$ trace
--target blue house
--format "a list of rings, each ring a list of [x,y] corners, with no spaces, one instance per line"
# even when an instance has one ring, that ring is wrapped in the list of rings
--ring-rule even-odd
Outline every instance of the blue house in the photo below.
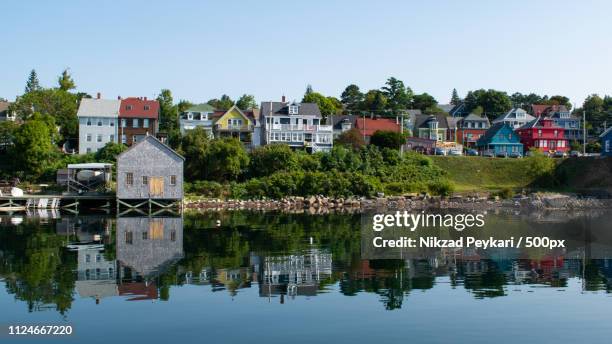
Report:
[[[491,152],[496,155],[501,154],[505,154],[509,155],[513,153],[519,153],[523,156],[523,145],[520,141],[519,135],[513,131],[512,127],[508,123],[500,122],[495,124],[488,130],[480,138],[476,143],[476,147],[482,152]]]
[[[612,127],[610,127],[600,135],[601,145],[601,156],[612,156]]]

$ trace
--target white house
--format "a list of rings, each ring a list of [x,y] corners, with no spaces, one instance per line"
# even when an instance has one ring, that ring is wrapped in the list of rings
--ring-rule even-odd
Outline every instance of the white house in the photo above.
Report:
[[[535,117],[531,116],[524,110],[520,108],[513,108],[506,113],[498,117],[492,121],[493,124],[502,123],[506,123],[512,127],[513,129],[517,129],[531,121],[535,120]]]
[[[119,142],[117,132],[119,112],[121,100],[111,100],[101,99],[98,93],[98,97],[94,99],[82,98],[77,114],[79,125],[79,154],[94,153],[104,146],[109,142]]]

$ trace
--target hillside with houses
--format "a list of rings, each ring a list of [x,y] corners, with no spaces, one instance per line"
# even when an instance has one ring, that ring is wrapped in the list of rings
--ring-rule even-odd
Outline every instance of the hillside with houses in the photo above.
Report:
[[[170,90],[163,89],[155,99],[137,95],[106,97],[99,91],[93,96],[76,90],[76,84],[67,69],[61,74],[57,87],[41,87],[34,69],[28,78],[24,94],[12,101],[0,100],[0,153],[4,157],[0,166],[4,185],[16,179],[33,183],[53,180],[57,171],[70,163],[114,163],[118,154],[151,136],[185,157],[185,178],[188,192],[241,197],[279,197],[295,194],[324,194],[370,196],[379,193],[429,192],[447,194],[454,188],[447,172],[431,162],[427,155],[451,156],[464,160],[466,155],[481,159],[549,159],[540,173],[551,173],[557,163],[552,159],[605,157],[611,155],[612,97],[589,96],[579,108],[574,108],[567,97],[515,93],[510,95],[502,91],[481,89],[468,92],[463,98],[453,89],[449,104],[440,103],[427,93],[418,94],[400,80],[390,77],[381,88],[364,92],[356,85],[347,86],[338,98],[317,93],[309,84],[300,100],[282,95],[275,99],[256,102],[254,95],[245,94],[235,101],[226,95],[202,103],[175,101]],[[326,185],[335,181],[341,183],[335,187]]]

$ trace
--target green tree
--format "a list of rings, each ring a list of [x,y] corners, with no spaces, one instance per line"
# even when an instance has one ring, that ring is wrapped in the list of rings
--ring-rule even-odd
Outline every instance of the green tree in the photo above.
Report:
[[[360,108],[364,99],[364,94],[360,90],[358,86],[354,84],[350,84],[352,85],[347,86],[343,92],[342,92],[340,100],[348,112],[354,112],[360,110]]]
[[[337,137],[334,143],[336,145],[342,145],[350,147],[354,149],[354,150],[358,150],[365,145],[365,142],[363,136],[357,128],[353,128],[344,132]]]
[[[77,95],[60,89],[46,88],[27,93],[17,98],[16,102],[11,105],[11,109],[16,112],[19,117],[24,120],[28,119],[35,113],[51,116],[59,127],[61,137],[56,140],[56,143],[61,145],[67,139],[71,138],[76,139],[78,136],[78,120],[76,115],[78,107],[78,102]]]
[[[391,76],[387,81],[384,87],[380,88],[388,100],[386,108],[393,114],[398,113],[399,111],[408,109],[412,101],[413,93],[410,87],[406,87],[402,81]]]
[[[25,91],[24,91],[26,94],[31,92],[40,90],[41,88],[35,69],[32,69],[28,78],[27,83],[26,81]]]
[[[405,137],[402,133],[395,132],[391,131],[384,131],[381,130],[374,132],[370,140],[370,143],[378,147],[383,148],[399,149],[401,145],[402,145],[406,142]]]
[[[207,159],[209,151],[210,140],[207,132],[203,128],[198,126],[194,129],[189,131],[183,136],[178,150],[185,158],[184,171],[186,179],[191,180],[204,180],[208,173],[209,167]]]
[[[225,139],[211,140],[206,161],[209,167],[206,179],[222,182],[235,180],[247,169],[249,162],[249,157],[242,143],[237,138],[225,138]]]
[[[304,96],[308,95],[309,94],[313,93],[313,90],[312,85],[308,84],[306,88]]]
[[[15,134],[19,126],[13,121],[2,121],[0,124],[0,152],[5,152],[13,145]]]
[[[425,112],[426,109],[435,107],[438,103],[435,98],[427,93],[422,93],[424,94],[415,95],[413,96],[412,107],[412,108],[416,109],[420,109],[421,111]]]
[[[480,89],[479,90],[471,91],[466,95],[465,100],[466,107],[469,112],[480,106],[483,108],[485,114],[489,119],[493,119],[499,115],[506,112],[512,108],[512,102],[509,96],[504,92],[491,89],[488,90]]]
[[[178,128],[178,110],[174,103],[172,94],[169,89],[162,89],[158,95],[157,100],[160,106],[160,122],[159,129],[163,131],[169,132],[177,128]]]
[[[14,144],[12,148],[12,155],[16,171],[22,171],[26,179],[35,180],[42,176],[48,168],[52,166],[56,155],[56,151],[52,143],[52,136],[48,124],[41,120],[28,120],[16,130],[14,138]]]
[[[220,99],[212,99],[207,102],[210,105],[219,110],[224,110],[224,111],[228,110],[235,104],[233,100],[227,95],[223,94]]]
[[[239,109],[244,110],[249,110],[257,108],[257,104],[253,95],[244,94],[237,100],[236,105]]]
[[[128,147],[123,144],[112,142],[108,142],[107,144],[95,153],[95,157],[96,161],[111,163],[116,163],[116,159],[118,155],[125,151]]]
[[[302,98],[302,103],[313,103],[317,104],[321,112],[322,116],[326,119],[330,116],[335,114],[341,110],[336,107],[337,105],[336,103],[323,95],[317,92],[311,92],[304,95],[303,100]]]
[[[382,113],[386,110],[388,101],[384,93],[378,90],[369,90],[365,95],[364,100],[362,104],[362,108],[364,111],[371,112],[378,114]]]
[[[290,171],[297,169],[299,165],[296,155],[287,144],[272,144],[255,148],[251,153],[250,158],[249,175],[252,177],[259,177],[271,175],[272,173],[285,170]]]
[[[76,88],[76,85],[70,74],[66,68],[58,78],[59,89],[64,91],[68,91]]]
[[[458,94],[457,90],[454,88],[453,88],[451,97],[450,104],[455,105],[456,105],[460,104],[461,100],[461,99]]]

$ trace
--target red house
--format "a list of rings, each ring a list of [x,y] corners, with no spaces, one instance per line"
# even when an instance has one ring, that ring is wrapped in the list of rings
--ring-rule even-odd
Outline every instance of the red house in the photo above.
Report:
[[[553,119],[546,117],[539,117],[534,120],[529,122],[516,130],[524,146],[526,151],[533,147],[542,152],[549,152],[553,153],[557,151],[566,152],[570,149],[568,140],[564,138],[564,128],[557,125]]]
[[[397,119],[385,118],[362,118],[357,118],[355,126],[364,137],[364,141],[369,144],[371,136],[377,131],[385,131],[400,132],[401,130],[400,125]]]
[[[134,97],[122,99],[119,111],[119,134],[120,142],[129,146],[143,139],[147,135],[157,136],[158,131],[158,124],[160,107],[158,101],[154,100],[148,100],[145,96],[144,98]]]

